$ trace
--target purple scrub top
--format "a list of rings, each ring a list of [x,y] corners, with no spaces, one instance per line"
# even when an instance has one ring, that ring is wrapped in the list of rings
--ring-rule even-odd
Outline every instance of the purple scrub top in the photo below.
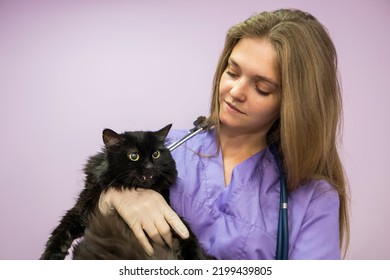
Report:
[[[210,130],[196,135],[181,146],[172,151],[177,167],[179,176],[176,184],[171,190],[170,197],[172,208],[188,223],[207,253],[219,259],[275,259],[279,208],[279,176],[275,160],[268,148],[264,149],[236,166],[233,170],[230,184],[225,186],[222,156],[216,140],[214,131]],[[289,259],[340,259],[339,222],[339,199],[337,191],[327,182],[323,180],[312,180],[288,195],[289,237]],[[184,131],[171,131],[168,137],[168,144],[178,140],[188,132]]]

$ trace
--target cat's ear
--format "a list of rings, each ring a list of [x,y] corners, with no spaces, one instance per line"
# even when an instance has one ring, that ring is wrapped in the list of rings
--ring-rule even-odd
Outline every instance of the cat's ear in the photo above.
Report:
[[[106,147],[111,147],[118,144],[118,143],[122,143],[124,140],[124,138],[122,137],[114,131],[110,129],[104,129],[103,132],[103,141]]]
[[[166,126],[158,131],[156,131],[156,133],[160,139],[165,140],[172,126],[172,124],[170,124]]]

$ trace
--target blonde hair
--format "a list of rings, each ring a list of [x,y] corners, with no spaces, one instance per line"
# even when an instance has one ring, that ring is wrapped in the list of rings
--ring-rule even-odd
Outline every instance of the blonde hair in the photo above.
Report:
[[[218,63],[213,82],[213,93],[210,116],[207,123],[219,130],[219,86],[221,77],[226,68],[230,54],[237,43],[242,37],[265,38],[272,43],[277,54],[277,73],[280,78],[281,106],[280,118],[269,131],[267,138],[269,142],[275,141],[278,145],[285,169],[289,192],[293,191],[301,184],[313,179],[325,179],[334,186],[338,192],[340,201],[339,219],[340,231],[340,240],[346,252],[349,241],[349,228],[348,199],[345,174],[337,151],[337,139],[342,111],[342,103],[337,68],[337,57],[335,48],[324,26],[310,14],[297,10],[282,9],[272,12],[265,12],[255,15],[231,28],[227,34],[224,48]]]

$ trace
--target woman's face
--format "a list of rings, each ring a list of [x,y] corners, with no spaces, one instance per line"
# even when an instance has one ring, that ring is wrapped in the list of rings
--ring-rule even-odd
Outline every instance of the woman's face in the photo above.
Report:
[[[235,46],[229,58],[227,67],[221,77],[219,89],[219,96],[220,108],[219,115],[222,126],[240,133],[256,133],[265,135],[279,115],[281,99],[279,89],[279,78],[276,73],[276,53],[272,45],[267,39],[251,38],[242,38]]]

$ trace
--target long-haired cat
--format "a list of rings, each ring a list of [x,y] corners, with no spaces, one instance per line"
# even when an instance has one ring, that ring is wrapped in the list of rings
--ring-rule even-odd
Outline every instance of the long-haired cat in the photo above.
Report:
[[[105,145],[100,153],[90,157],[84,169],[86,175],[85,187],[80,194],[74,207],[67,211],[57,227],[53,231],[47,243],[41,259],[64,259],[75,238],[83,237],[76,245],[73,252],[73,259],[207,259],[211,258],[204,253],[195,236],[190,232],[189,239],[182,239],[173,232],[173,248],[153,243],[155,252],[152,257],[146,254],[132,231],[117,213],[102,215],[98,208],[98,202],[101,194],[109,187],[119,189],[148,188],[159,191],[169,203],[169,189],[175,182],[177,178],[177,172],[175,162],[164,143],[171,126],[169,125],[156,132],[144,131],[127,132],[119,134],[109,129],[103,130],[103,141]]]

